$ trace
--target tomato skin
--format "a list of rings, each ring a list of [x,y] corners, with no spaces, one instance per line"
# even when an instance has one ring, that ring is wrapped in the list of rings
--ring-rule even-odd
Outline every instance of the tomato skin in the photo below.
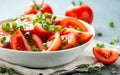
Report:
[[[79,28],[83,31],[86,32],[88,32],[88,30],[85,26],[84,24],[79,21],[77,20],[79,19],[73,18],[65,18],[61,20],[60,25],[62,25],[65,29],[65,27],[72,28],[76,29]]]
[[[31,48],[27,42],[25,38],[20,30],[18,30],[11,36],[10,43],[10,47],[15,50],[19,50],[26,51],[24,50],[30,51],[31,49]]]
[[[89,6],[85,5],[74,5],[76,6],[71,6],[67,8],[65,12],[65,16],[74,17],[82,20],[90,24],[92,23],[93,19],[93,12],[91,8]]]
[[[104,64],[113,64],[118,58],[118,52],[111,50],[103,48],[98,48],[94,47],[93,49],[93,53],[96,59]]]
[[[87,42],[92,38],[93,34],[89,32],[82,32],[72,28],[65,28],[60,32],[62,33],[66,33],[71,32],[75,34],[76,36],[78,46],[80,42],[82,43],[86,43]]]
[[[53,14],[52,8],[46,3],[44,2],[42,7],[41,10],[40,9],[37,13],[35,10],[35,4],[33,3],[30,4],[25,7],[24,12],[25,15],[32,14],[43,13],[47,12],[51,14]],[[43,4],[40,2],[38,2],[37,5],[40,6]]]
[[[38,50],[43,50],[42,46],[43,42],[43,41],[40,37],[35,34],[32,34],[31,37],[33,41],[34,39],[34,42],[38,45],[36,46],[40,49]]]
[[[47,41],[48,47],[47,51],[55,51],[59,50],[60,46],[61,46],[62,40],[60,36],[60,34],[61,33],[57,32],[55,34],[50,37]]]
[[[34,33],[35,33],[40,36],[43,37],[44,36],[48,36],[48,37],[53,34],[43,28],[41,24],[35,24],[34,27]]]
[[[71,32],[67,32],[65,35],[65,33],[61,35],[61,39],[63,37],[67,38],[68,41],[67,44],[64,45],[64,41],[63,43],[62,47],[63,45],[65,50],[66,49],[71,48],[77,45],[76,35],[75,34]]]

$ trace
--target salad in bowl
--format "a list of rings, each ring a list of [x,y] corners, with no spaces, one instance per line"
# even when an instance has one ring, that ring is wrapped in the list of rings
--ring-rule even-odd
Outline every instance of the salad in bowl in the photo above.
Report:
[[[0,58],[8,62],[16,64],[23,66],[30,67],[38,68],[45,67],[50,67],[59,66],[68,63],[73,60],[80,55],[80,54],[93,39],[95,35],[95,32],[93,27],[87,23],[78,19],[69,17],[58,17],[51,14],[45,13],[43,14],[38,14],[22,15],[19,17],[12,19],[11,19],[0,21],[0,53],[1,57]]]

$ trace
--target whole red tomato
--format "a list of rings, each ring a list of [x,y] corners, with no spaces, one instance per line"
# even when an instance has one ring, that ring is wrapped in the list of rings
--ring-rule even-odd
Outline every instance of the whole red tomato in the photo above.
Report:
[[[82,20],[90,24],[92,23],[93,17],[93,12],[91,8],[87,5],[80,4],[82,5],[78,5],[70,6],[68,7],[65,12],[65,16],[74,17]]]
[[[32,3],[27,5],[24,10],[24,14],[27,15],[32,14],[43,13],[47,12],[51,14],[53,14],[52,8],[46,3],[44,2],[40,2],[36,3]]]

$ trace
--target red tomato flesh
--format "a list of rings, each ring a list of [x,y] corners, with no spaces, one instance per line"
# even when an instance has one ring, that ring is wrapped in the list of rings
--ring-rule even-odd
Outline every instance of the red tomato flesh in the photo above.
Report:
[[[95,57],[98,61],[103,63],[104,64],[113,64],[118,58],[118,52],[111,50],[103,48],[98,48],[94,47],[93,49],[93,53]]]
[[[62,27],[74,28],[75,29],[80,28],[82,30],[80,31],[87,32],[88,32],[88,30],[85,26],[84,24],[79,21],[77,20],[79,19],[73,18],[65,18],[61,20],[60,25],[64,26]]]
[[[11,36],[10,43],[10,47],[15,50],[28,51],[32,50],[31,49],[31,48],[27,42],[25,38],[20,30],[18,30]]]
[[[56,51],[60,48],[62,41],[61,36],[60,38],[60,34],[61,33],[57,32],[49,38],[47,42],[48,47],[47,51]]]

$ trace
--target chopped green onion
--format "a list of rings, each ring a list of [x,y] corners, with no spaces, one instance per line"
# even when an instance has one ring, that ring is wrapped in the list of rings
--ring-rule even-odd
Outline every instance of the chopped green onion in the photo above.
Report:
[[[40,51],[39,48],[35,48],[31,51],[37,52]]]
[[[80,41],[79,45],[83,45],[85,43],[82,41]]]
[[[97,70],[96,74],[98,75],[102,75],[102,72],[100,68],[98,69]]]
[[[0,67],[0,73],[2,74],[7,72],[7,69],[2,67]]]
[[[62,46],[61,45],[60,50],[64,50],[64,46]]]
[[[51,19],[52,18],[52,14],[50,14],[47,12],[44,13],[45,18],[50,18]]]
[[[110,44],[113,45],[116,43],[113,41],[111,41]]]
[[[49,28],[49,30],[48,31],[52,33],[53,32],[55,32],[55,29],[53,28]]]
[[[12,28],[9,32],[11,35],[15,32]]]
[[[109,21],[109,26],[112,28],[114,28],[114,22],[112,20],[110,23]]]
[[[6,37],[1,37],[3,38],[0,38],[1,43],[5,44],[3,45],[8,45],[9,43],[10,42],[6,41]]]
[[[95,70],[94,67],[89,67],[88,70],[89,73],[94,73]]]
[[[34,43],[33,40],[31,40],[27,39],[27,41],[31,47]]]
[[[45,42],[42,46],[44,49],[48,48],[48,46]]]
[[[2,24],[2,29],[8,32],[9,32],[10,28],[10,24],[8,23],[4,24]]]
[[[58,27],[57,25],[55,29],[59,31],[62,30],[62,26],[58,25]]]
[[[17,26],[17,29],[21,30],[24,29],[24,26],[20,25],[22,26]]]
[[[110,73],[112,74],[116,74],[117,73],[116,68],[111,68]]]
[[[89,66],[89,64],[82,64],[78,67],[81,68],[88,68]]]
[[[81,28],[77,28],[78,31],[82,31]]]
[[[12,26],[13,28],[17,28],[17,24],[14,20],[14,22],[12,22]]]
[[[9,68],[7,69],[8,75],[13,75],[11,74],[15,73],[15,70],[11,68]]]
[[[102,34],[100,31],[98,34],[97,32],[97,36],[100,36],[98,37],[102,36]]]
[[[57,17],[58,16],[53,16],[52,20],[55,20]]]
[[[97,43],[96,46],[98,48],[104,48],[104,44],[101,44]]]

